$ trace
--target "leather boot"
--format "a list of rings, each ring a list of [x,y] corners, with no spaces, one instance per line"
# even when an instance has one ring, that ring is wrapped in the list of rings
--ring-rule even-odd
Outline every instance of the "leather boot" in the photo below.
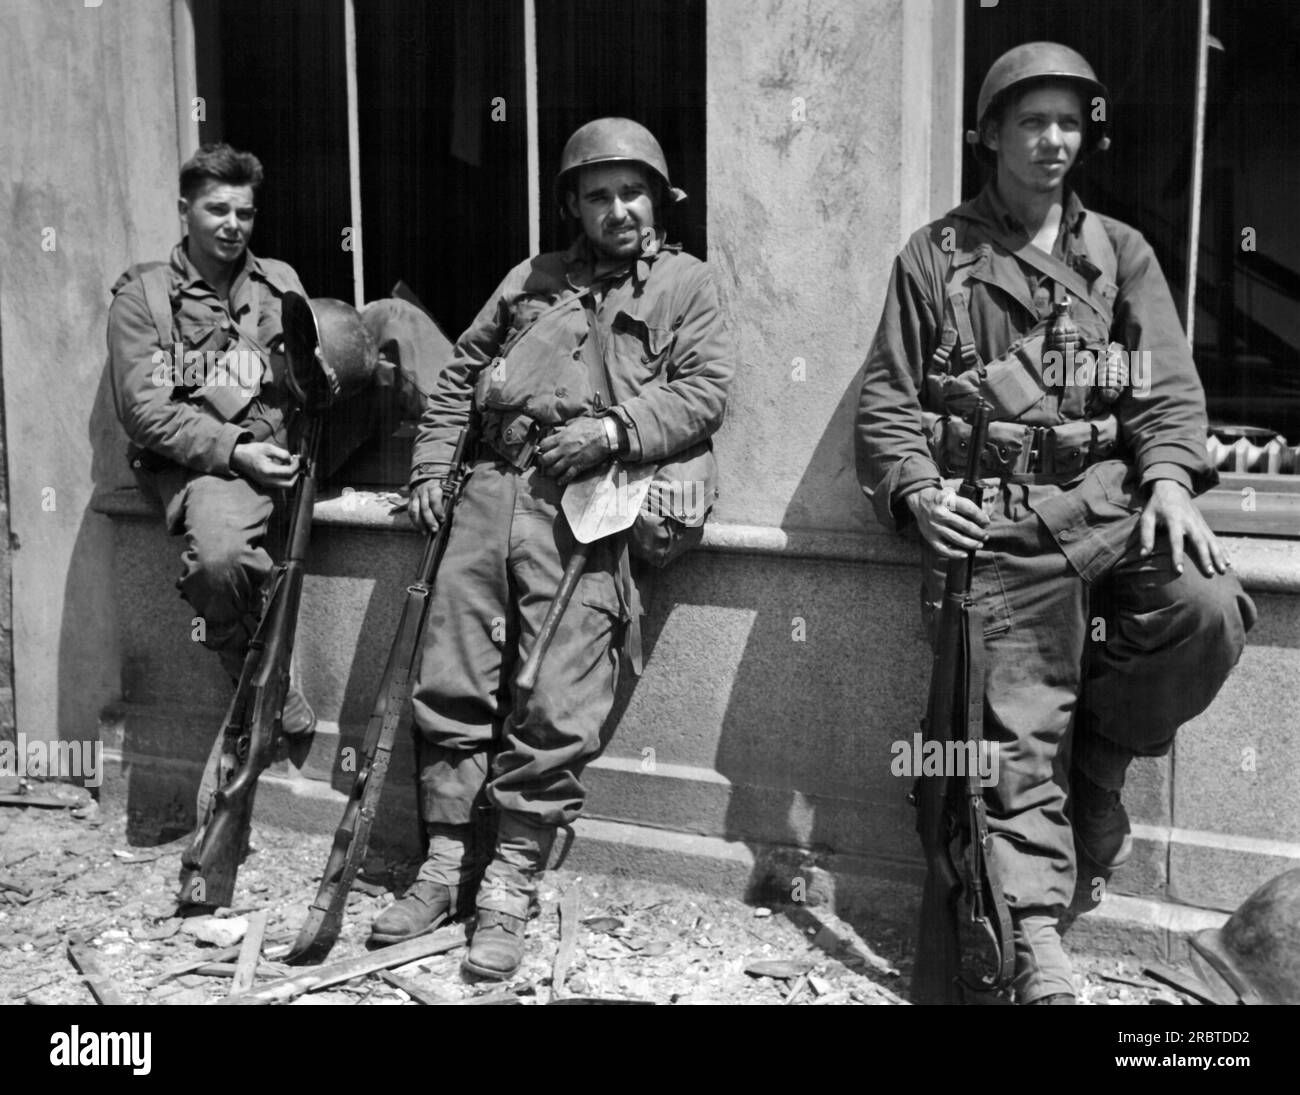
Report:
[[[544,871],[555,836],[554,826],[540,826],[518,815],[504,813],[500,816],[495,854],[485,873],[477,900],[478,917],[471,943],[462,967],[468,975],[496,980],[507,980],[517,972],[522,961],[527,921],[536,904],[537,883]]]
[[[1072,773],[1070,814],[1079,861],[1080,875],[1095,868],[1107,876],[1129,860],[1133,847],[1128,816],[1122,803],[1120,791],[1101,786],[1077,769]]]
[[[401,900],[383,911],[372,924],[370,940],[375,944],[384,945],[400,942],[431,932],[444,923],[462,916],[469,906],[477,878],[477,860],[474,854],[472,826],[459,826],[444,824],[428,824],[424,827],[429,840],[427,856],[414,883]]]
[[[404,941],[431,932],[457,914],[459,887],[450,887],[439,883],[417,879],[402,899],[383,911],[372,924],[370,940],[377,945],[387,945]]]

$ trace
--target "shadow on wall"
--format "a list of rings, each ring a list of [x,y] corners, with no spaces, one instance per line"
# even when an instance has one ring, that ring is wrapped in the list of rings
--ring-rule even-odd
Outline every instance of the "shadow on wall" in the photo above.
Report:
[[[750,884],[753,899],[821,903],[848,917],[864,911],[845,893],[835,895],[837,861],[870,859],[873,874],[905,875],[917,858],[913,813],[906,799],[912,780],[891,775],[892,742],[911,739],[923,712],[930,659],[919,624],[915,573],[911,567],[867,567],[863,562],[767,556],[741,562],[712,557],[711,565],[735,571],[728,584],[732,600],[756,610],[734,678],[717,748],[716,769],[732,783],[726,818],[727,835],[750,842],[760,857]],[[861,384],[860,370],[846,387],[786,508],[781,527],[795,533],[805,527],[812,496],[833,491],[867,523],[875,520],[857,485],[851,433]]]

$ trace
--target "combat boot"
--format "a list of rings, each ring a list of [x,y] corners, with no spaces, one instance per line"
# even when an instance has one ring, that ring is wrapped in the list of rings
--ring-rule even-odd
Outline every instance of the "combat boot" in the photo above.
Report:
[[[427,856],[414,883],[401,900],[383,911],[372,923],[370,941],[378,946],[401,942],[431,932],[444,923],[462,917],[471,906],[481,858],[476,857],[473,826],[437,823],[424,826],[428,841]]]
[[[432,931],[458,914],[459,887],[417,879],[402,899],[383,911],[372,924],[370,940],[377,945],[387,945],[404,941]]]
[[[536,906],[537,884],[545,869],[555,834],[555,827],[538,825],[517,815],[503,813],[500,818],[495,854],[485,873],[477,900],[477,920],[470,946],[462,965],[467,975],[496,980],[507,980],[517,972],[522,962],[527,921]]]
[[[1071,788],[1072,798],[1070,813],[1076,847],[1080,861],[1080,874],[1094,867],[1108,875],[1128,861],[1132,854],[1133,846],[1128,815],[1122,803],[1120,791],[1102,787],[1076,769],[1072,774]]]

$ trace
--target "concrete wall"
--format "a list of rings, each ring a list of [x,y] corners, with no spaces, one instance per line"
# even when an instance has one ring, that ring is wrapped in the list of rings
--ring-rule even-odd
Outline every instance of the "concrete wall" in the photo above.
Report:
[[[56,0],[41,4],[6,3],[0,8],[0,156],[7,178],[0,192],[0,221],[7,231],[0,257],[0,359],[3,363],[13,557],[13,634],[17,724],[30,737],[86,738],[95,735],[99,706],[117,690],[117,630],[113,613],[110,527],[87,507],[96,487],[127,479],[102,379],[109,286],[131,262],[164,256],[175,238],[176,121],[172,69],[171,5],[165,0],[140,0],[89,7],[80,0]]]
[[[859,529],[867,522],[854,476],[850,426],[858,371],[880,312],[890,261],[907,235],[937,209],[949,208],[956,183],[951,151],[957,122],[942,91],[952,76],[945,69],[959,43],[959,11],[956,5],[848,0],[812,4],[780,1],[716,0],[708,5],[708,132],[710,261],[719,275],[727,313],[737,334],[742,367],[719,445],[723,491],[719,517],[727,522],[800,528]]]

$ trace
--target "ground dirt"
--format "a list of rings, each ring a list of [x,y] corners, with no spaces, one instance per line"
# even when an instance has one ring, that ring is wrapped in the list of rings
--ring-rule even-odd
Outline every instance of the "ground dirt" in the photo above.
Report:
[[[256,910],[268,910],[260,983],[300,970],[275,963],[297,933],[328,853],[328,836],[254,829],[253,851],[239,872],[235,908],[210,917],[177,917],[175,899],[181,842],[154,847],[128,847],[126,818],[102,814],[85,791],[62,784],[35,784],[33,792],[65,798],[67,808],[0,806],[0,1003],[83,1004],[94,1000],[89,982],[72,962],[68,943],[80,943],[112,990],[129,1004],[211,1003],[230,994],[231,978],[193,967],[216,961],[219,945],[234,946]],[[541,916],[530,925],[528,954],[518,975],[507,984],[469,980],[459,970],[463,948],[393,970],[427,1002],[468,1003],[485,997],[495,1002],[549,1003],[558,997],[684,1004],[902,1004],[907,998],[911,943],[908,933],[886,927],[863,936],[826,910],[805,906],[767,908],[658,883],[556,870],[548,873],[541,889]],[[416,865],[371,857],[351,898],[342,934],[327,962],[364,955],[369,925],[411,879]],[[1077,981],[1083,1003],[1186,1003],[1191,999],[1151,982],[1130,962],[1076,955]],[[411,1002],[412,995],[375,975],[296,997],[295,1004],[339,1003],[394,1004]],[[554,984],[561,898],[576,892],[579,925],[563,985]]]

